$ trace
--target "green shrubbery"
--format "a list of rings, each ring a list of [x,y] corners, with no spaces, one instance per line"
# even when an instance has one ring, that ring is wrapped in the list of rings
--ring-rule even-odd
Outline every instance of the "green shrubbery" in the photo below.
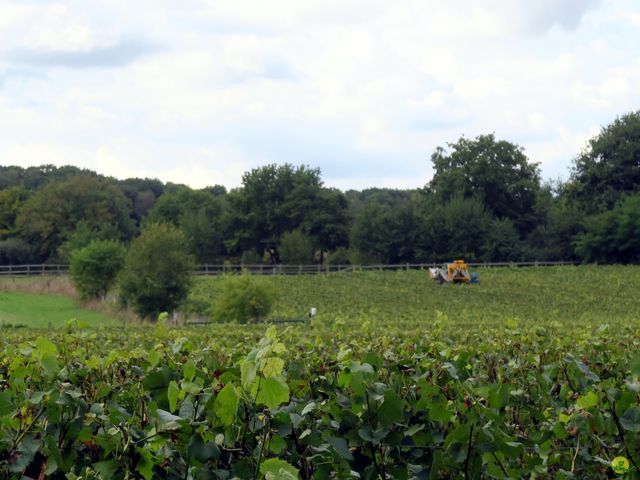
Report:
[[[279,297],[279,289],[272,284],[268,279],[247,274],[240,275],[228,275],[220,278],[197,281],[191,290],[187,299],[182,308],[185,313],[211,319],[216,322],[235,321],[242,323],[262,320],[268,315]]]
[[[247,274],[236,276],[229,276],[222,279],[219,287],[214,296],[210,312],[213,321],[236,321],[242,323],[262,320],[269,314],[278,296],[278,290],[263,278],[252,276]]]
[[[172,312],[186,297],[193,279],[194,259],[189,252],[187,240],[182,231],[172,225],[159,223],[150,225],[143,230],[142,234],[133,241],[126,257],[124,268],[120,277],[120,291],[123,302],[130,305],[141,317],[155,319],[160,312]]]
[[[314,250],[312,240],[310,237],[300,230],[295,230],[290,232],[286,232],[282,237],[280,241],[280,251],[281,261],[286,264],[301,264],[305,265],[313,263],[313,256]]]
[[[113,286],[117,276],[124,264],[125,249],[122,245],[114,241],[102,240],[97,240],[89,243],[86,247],[73,251],[71,255],[70,272],[71,280],[83,300],[104,297]]]

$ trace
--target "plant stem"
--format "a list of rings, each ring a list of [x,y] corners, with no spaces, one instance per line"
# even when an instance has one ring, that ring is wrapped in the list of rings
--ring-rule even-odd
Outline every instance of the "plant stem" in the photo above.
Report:
[[[469,478],[468,473],[469,460],[471,455],[472,445],[473,433],[474,427],[475,426],[471,425],[468,442],[468,448],[467,455],[465,461],[464,467],[465,473],[465,478]]]

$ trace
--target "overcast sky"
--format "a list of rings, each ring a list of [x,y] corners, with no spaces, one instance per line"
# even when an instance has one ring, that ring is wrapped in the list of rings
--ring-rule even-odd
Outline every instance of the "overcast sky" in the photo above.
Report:
[[[327,0],[90,0],[0,0],[0,164],[7,165],[73,164],[117,177],[148,176],[198,187],[216,184],[239,186],[243,171],[270,163],[306,164],[320,168],[326,185],[344,189],[377,186],[405,188],[421,187],[431,178],[430,156],[436,146],[487,133],[523,146],[530,160],[541,163],[543,178],[567,178],[572,158],[584,147],[588,139],[621,114],[640,108],[640,2],[629,0],[453,0],[449,1]]]

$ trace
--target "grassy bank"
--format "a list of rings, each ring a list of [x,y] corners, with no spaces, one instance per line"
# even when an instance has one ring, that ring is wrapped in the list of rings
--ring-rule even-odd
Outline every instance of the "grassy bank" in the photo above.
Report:
[[[119,324],[116,320],[102,313],[78,307],[72,298],[61,295],[32,293],[16,291],[1,291],[0,296],[0,326],[21,326],[39,328],[45,328],[49,327],[56,328],[64,326],[67,320],[74,319],[95,326],[109,326]]]

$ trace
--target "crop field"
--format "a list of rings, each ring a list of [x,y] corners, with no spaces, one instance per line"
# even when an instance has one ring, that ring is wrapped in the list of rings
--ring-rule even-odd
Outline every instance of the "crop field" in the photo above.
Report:
[[[640,478],[640,269],[636,267],[564,267],[481,270],[478,286],[439,286],[423,272],[370,272],[301,277],[269,277],[281,292],[272,317],[280,320],[304,317],[311,306],[320,312],[313,322],[271,325],[226,323],[192,327],[172,327],[161,321],[155,325],[94,328],[73,322],[58,330],[32,328],[0,330],[0,478],[119,479],[145,478],[194,479],[443,479],[458,478],[565,479]],[[219,279],[199,279],[188,303],[202,313],[217,289]],[[612,470],[611,461],[624,456],[626,462]]]

